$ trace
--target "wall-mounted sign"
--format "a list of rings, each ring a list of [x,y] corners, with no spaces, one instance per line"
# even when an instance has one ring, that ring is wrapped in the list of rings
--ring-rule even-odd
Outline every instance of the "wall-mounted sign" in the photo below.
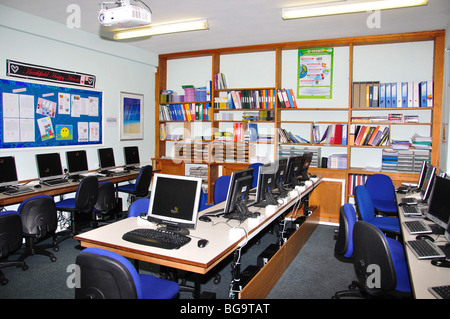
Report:
[[[61,83],[91,88],[95,88],[96,77],[92,75],[69,71],[40,66],[14,61],[8,59],[7,62],[6,75],[16,77]]]

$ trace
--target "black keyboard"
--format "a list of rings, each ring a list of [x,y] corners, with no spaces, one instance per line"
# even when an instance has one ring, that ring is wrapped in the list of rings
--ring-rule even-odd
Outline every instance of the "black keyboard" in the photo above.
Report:
[[[441,299],[450,299],[450,285],[445,285],[441,286],[437,286],[428,288],[428,289],[436,298]]]
[[[406,243],[411,249],[418,259],[424,259],[445,258],[445,255],[441,249],[434,243],[430,241],[425,239],[426,240],[417,240],[407,241]]]
[[[121,238],[127,241],[139,244],[161,248],[168,249],[177,249],[181,247],[190,242],[191,238],[187,236],[177,233],[161,229],[151,229],[141,228],[126,232]]]
[[[65,184],[69,182],[67,179],[55,179],[51,180],[47,180],[42,182],[44,185],[49,186],[54,186],[62,184]]]
[[[35,190],[29,187],[18,187],[20,188],[9,190],[4,192],[5,195],[9,195],[11,196],[23,194],[35,192],[33,191]]]

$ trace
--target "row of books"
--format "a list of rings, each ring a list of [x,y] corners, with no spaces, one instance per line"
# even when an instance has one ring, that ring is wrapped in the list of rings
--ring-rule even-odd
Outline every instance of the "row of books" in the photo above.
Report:
[[[280,103],[280,107],[283,108],[297,108],[297,102],[294,93],[292,89],[281,89],[277,90],[278,99]]]
[[[342,145],[347,145],[347,140],[348,124],[333,124],[327,125],[326,129],[322,135],[320,135],[320,126],[315,124],[312,126],[313,134],[313,140],[314,144],[319,144]]]
[[[392,108],[401,107],[433,107],[433,81],[410,81],[404,82],[382,83],[378,81],[373,82],[353,82],[353,89],[352,104],[353,108],[368,107]]]
[[[162,121],[195,121],[193,120],[208,121],[209,119],[209,115],[210,103],[184,103],[182,104],[176,104],[160,105],[159,118]]]
[[[293,133],[282,128],[278,128],[277,130],[279,135],[279,139],[281,143],[293,143],[306,144],[310,144],[310,141],[307,140],[298,135],[293,134]]]
[[[160,97],[160,103],[172,103],[195,102],[203,102],[210,101],[211,97],[212,81],[207,81],[206,86],[196,88],[194,85],[182,85],[182,89],[184,90],[185,95],[180,95],[172,90],[162,90]]]
[[[216,73],[214,74],[215,88],[218,89],[227,89],[228,85],[227,84],[226,78],[224,73]]]
[[[333,154],[329,156],[327,162],[327,166],[328,168],[337,169],[346,169],[347,167],[347,154]]]
[[[260,90],[232,90],[227,93],[227,97],[216,97],[214,100],[214,108],[221,109],[275,109],[276,103],[275,89],[262,89]]]
[[[183,134],[172,134],[169,132],[165,123],[161,123],[160,126],[160,140],[182,140],[183,138]]]
[[[389,130],[389,126],[376,126],[356,125],[352,124],[350,127],[350,133],[349,137],[350,141],[350,145],[363,146],[365,145],[370,146],[380,146],[388,143]]]
[[[355,191],[356,187],[360,185],[365,186],[365,184],[369,175],[361,174],[349,174],[348,177],[348,194],[351,195],[355,195]]]
[[[419,119],[418,115],[404,115],[400,113],[389,113],[388,115],[372,116],[352,116],[350,120],[354,123],[376,122],[403,123],[418,123]]]

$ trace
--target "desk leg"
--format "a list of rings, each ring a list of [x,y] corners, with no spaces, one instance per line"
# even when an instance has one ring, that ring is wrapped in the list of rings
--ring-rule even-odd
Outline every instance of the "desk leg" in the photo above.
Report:
[[[242,289],[242,287],[240,281],[240,263],[241,251],[242,247],[239,247],[234,253],[234,258],[232,264],[231,262],[232,275],[232,279],[230,285],[229,299],[237,299],[239,293]]]

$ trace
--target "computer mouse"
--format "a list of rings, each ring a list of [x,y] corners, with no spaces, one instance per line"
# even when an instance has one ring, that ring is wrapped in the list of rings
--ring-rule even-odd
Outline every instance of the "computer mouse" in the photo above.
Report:
[[[445,259],[441,258],[443,259],[435,259],[431,260],[431,264],[435,266],[441,267],[445,267],[450,268],[450,260]]]
[[[199,220],[202,221],[207,222],[211,222],[211,219],[207,216],[205,216],[203,215],[199,217]]]
[[[423,234],[419,234],[421,235],[416,236],[416,240],[424,240],[426,239],[432,241],[430,242],[434,242],[434,240],[431,236]]]
[[[42,185],[38,184],[33,187],[36,189],[41,188],[41,186]]]
[[[204,239],[200,239],[197,244],[199,248],[204,248],[209,242],[208,240]]]

